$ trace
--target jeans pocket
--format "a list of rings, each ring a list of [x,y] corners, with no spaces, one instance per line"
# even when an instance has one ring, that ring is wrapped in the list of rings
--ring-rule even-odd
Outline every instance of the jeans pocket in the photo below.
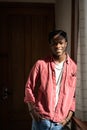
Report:
[[[50,121],[48,120],[43,118],[43,119],[40,120],[40,127],[43,129],[41,130],[45,129],[50,128]]]

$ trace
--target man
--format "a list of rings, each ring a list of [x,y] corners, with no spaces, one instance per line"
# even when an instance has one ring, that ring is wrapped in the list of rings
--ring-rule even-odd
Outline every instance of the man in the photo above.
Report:
[[[51,52],[51,56],[47,57],[48,58],[38,60],[32,68],[27,81],[25,89],[25,96],[24,100],[28,105],[30,114],[33,120],[32,121],[32,130],[64,130],[64,126],[68,123],[72,116],[74,111],[75,111],[75,99],[76,79],[76,75],[77,67],[73,60],[71,59],[66,51],[67,45],[67,33],[62,30],[55,30],[49,33],[49,45]],[[36,91],[37,89],[37,93]]]

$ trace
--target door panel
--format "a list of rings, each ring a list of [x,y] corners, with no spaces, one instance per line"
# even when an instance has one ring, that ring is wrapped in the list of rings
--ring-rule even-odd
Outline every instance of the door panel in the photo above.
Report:
[[[48,32],[47,21],[46,17],[47,18],[46,16],[39,16],[35,15],[37,16],[32,16],[32,31],[33,29],[32,38],[32,62],[35,62],[37,59],[42,57],[46,55],[48,52],[47,53],[48,47],[48,42],[47,44],[48,36]]]
[[[0,15],[0,123],[1,121],[0,125],[0,129],[2,129],[3,127],[3,122],[5,122],[5,124],[4,128],[8,128],[7,127],[8,123],[7,116],[8,118],[8,110],[5,108],[8,108],[8,96],[6,92],[6,91],[8,88],[8,59],[9,61],[8,54],[8,49],[7,34],[8,34],[7,31],[7,18],[6,14],[5,17],[2,15]],[[6,42],[6,46],[5,44]]]
[[[0,11],[4,13],[2,14],[1,12],[0,17],[0,67],[0,120],[2,124],[0,127],[0,130],[14,130],[18,129],[25,130],[29,130],[31,127],[31,118],[29,114],[27,106],[24,102],[24,94],[25,84],[27,80],[30,69],[37,59],[45,56],[49,53],[48,44],[48,35],[49,31],[53,29],[54,25],[54,6],[47,5],[41,6],[43,5],[36,6],[36,5],[31,8],[24,4],[24,6],[20,4],[14,6],[13,7],[14,3],[12,3],[12,7],[10,2],[10,8],[5,4],[2,5],[2,9],[0,5]]]
[[[24,108],[22,108],[23,106],[23,96],[24,86],[23,88],[24,84],[24,18],[21,16],[8,16],[10,17],[9,20],[9,43],[11,48],[10,49],[10,53],[11,69],[12,74],[11,77],[11,85],[13,89],[12,98],[13,99],[12,102],[13,106],[12,106],[14,110],[19,110]]]

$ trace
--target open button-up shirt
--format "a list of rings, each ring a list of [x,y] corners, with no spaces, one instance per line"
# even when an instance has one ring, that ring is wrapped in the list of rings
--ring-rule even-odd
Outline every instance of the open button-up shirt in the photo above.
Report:
[[[73,111],[75,111],[75,98],[76,82],[76,78],[77,66],[69,56],[67,53],[67,58],[64,63],[63,72],[62,78],[60,86],[60,90],[59,94],[58,103],[55,109],[56,88],[56,84],[55,69],[55,65],[52,57],[50,57],[40,60],[37,61],[31,70],[31,71],[28,78],[25,88],[25,93],[24,102],[29,103],[27,102],[31,102],[35,104],[36,108],[42,117],[49,119],[55,122],[60,122],[67,117],[68,114],[70,110]]]

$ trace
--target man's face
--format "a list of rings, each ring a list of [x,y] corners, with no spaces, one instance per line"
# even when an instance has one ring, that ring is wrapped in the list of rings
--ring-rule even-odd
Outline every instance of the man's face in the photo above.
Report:
[[[56,56],[57,57],[58,55],[58,57],[63,55],[63,53],[64,55],[66,50],[67,44],[67,43],[63,37],[61,36],[55,35],[51,41],[51,45],[50,46],[52,54]]]

